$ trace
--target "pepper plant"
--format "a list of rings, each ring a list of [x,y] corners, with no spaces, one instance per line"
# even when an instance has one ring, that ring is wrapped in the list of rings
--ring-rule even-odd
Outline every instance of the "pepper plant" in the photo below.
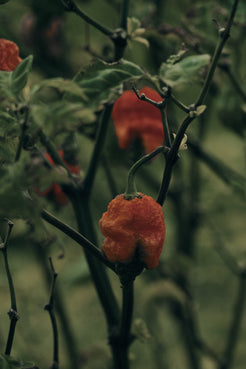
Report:
[[[211,97],[221,85],[216,80],[217,69],[227,74],[239,96],[245,102],[245,93],[232,72],[230,59],[226,53],[226,45],[236,26],[241,30],[242,24],[237,12],[246,10],[237,0],[215,10],[219,16],[226,14],[221,25],[217,19],[212,32],[217,34],[217,42],[194,32],[183,20],[184,29],[161,23],[160,16],[166,7],[165,2],[146,2],[146,6],[124,0],[110,4],[117,17],[115,27],[102,23],[85,11],[83,1],[61,0],[54,2],[29,2],[29,13],[21,21],[22,39],[15,42],[4,37],[0,38],[0,193],[1,247],[11,300],[9,333],[0,358],[0,368],[38,368],[41,363],[32,364],[31,346],[28,358],[15,359],[15,337],[21,315],[17,309],[16,289],[8,251],[15,229],[15,222],[21,222],[26,231],[25,237],[33,246],[50,288],[49,300],[44,305],[50,316],[53,338],[53,352],[46,352],[46,362],[50,362],[51,368],[85,368],[80,349],[85,343],[75,339],[76,334],[71,327],[62,288],[59,284],[59,274],[49,246],[61,237],[68,244],[73,242],[82,248],[90,280],[94,286],[101,315],[105,319],[110,356],[100,367],[119,369],[140,368],[131,358],[131,345],[140,337],[148,338],[150,334],[143,320],[134,320],[134,284],[145,278],[156,287],[156,293],[145,304],[149,306],[146,320],[148,325],[159,325],[154,309],[167,303],[182,332],[187,368],[205,368],[204,359],[209,358],[214,368],[227,369],[232,368],[238,335],[242,322],[246,291],[245,268],[219,243],[221,239],[217,229],[210,225],[218,242],[218,251],[227,266],[237,277],[239,287],[224,350],[220,354],[200,336],[188,268],[182,258],[186,257],[187,264],[195,260],[195,236],[201,216],[196,208],[201,194],[201,174],[196,162],[191,161],[191,173],[188,177],[189,183],[182,183],[187,147],[193,158],[198,158],[245,201],[245,176],[210,154],[203,145],[209,113],[215,103]],[[76,61],[64,51],[66,29],[61,28],[66,17],[79,19],[84,27],[88,63]],[[151,60],[149,69],[131,56],[132,50],[138,42]],[[171,51],[167,56],[164,43],[156,48],[156,43],[173,34],[180,45],[167,46]],[[172,216],[176,218],[177,242],[166,241]],[[61,361],[60,335],[64,336],[69,365]],[[162,355],[155,355],[152,367],[171,367]],[[94,51],[93,31],[105,40],[105,47]],[[174,265],[165,257],[174,247],[178,256]],[[245,125],[241,122],[232,127],[242,135],[245,131]],[[0,1],[1,9],[11,9],[12,1]],[[139,178],[148,169],[147,188]],[[185,91],[183,100],[178,97],[183,88],[192,100],[188,102]],[[140,7],[144,16],[140,19],[134,17]],[[196,126],[196,141],[190,131],[192,125]],[[119,180],[114,167],[123,168]],[[102,210],[100,217],[95,218],[95,208]],[[165,286],[168,282],[172,286],[169,293]],[[99,175],[102,180],[102,190],[98,182]],[[150,173],[156,164],[159,170]],[[194,12],[200,9],[197,3]]]

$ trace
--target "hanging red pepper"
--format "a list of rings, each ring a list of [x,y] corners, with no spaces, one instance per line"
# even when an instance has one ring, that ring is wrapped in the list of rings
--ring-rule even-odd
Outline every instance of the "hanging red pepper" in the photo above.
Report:
[[[159,146],[163,145],[164,137],[164,133],[161,115],[161,113],[159,109],[148,102],[140,100],[132,90],[128,90],[123,92],[119,99],[114,104],[112,112],[112,119],[114,123],[115,131],[118,139],[119,147],[122,149],[126,149],[134,138],[138,138],[141,140],[146,152],[150,153]],[[164,100],[156,91],[149,87],[144,87],[139,91],[139,95],[143,94],[147,97],[156,102],[160,102]]]
[[[112,262],[129,263],[136,257],[149,269],[157,268],[165,237],[165,223],[162,208],[152,197],[140,193],[131,199],[126,199],[124,194],[119,195],[110,202],[106,211],[102,216],[99,222],[102,234],[106,237],[102,249],[108,260]]]
[[[58,204],[61,205],[65,205],[69,202],[67,197],[60,186],[56,183],[52,183],[52,185],[45,190],[43,191],[39,191],[36,187],[35,189],[36,193],[40,196],[44,197],[48,195]],[[70,172],[74,174],[78,174],[79,172],[79,167],[76,165],[72,165],[68,163],[64,160],[64,154],[63,150],[59,150],[58,153],[63,161],[66,165]],[[53,166],[57,166],[56,165],[51,157],[47,152],[45,156],[49,163],[53,165]]]
[[[0,39],[0,70],[3,71],[13,71],[22,60],[19,56],[19,49],[15,43],[11,41],[4,39]]]

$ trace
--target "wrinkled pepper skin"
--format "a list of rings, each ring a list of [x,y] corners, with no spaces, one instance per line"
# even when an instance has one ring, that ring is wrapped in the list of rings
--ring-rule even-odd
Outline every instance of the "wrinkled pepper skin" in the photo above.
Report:
[[[102,247],[102,250],[110,262],[130,263],[135,255],[142,261],[148,269],[152,269],[158,266],[159,260],[163,245],[165,236],[165,225],[162,207],[151,197],[140,193],[138,197],[128,200],[125,199],[124,194],[119,195],[112,200],[109,204],[106,212],[102,216],[99,223],[102,234],[106,237]]]
[[[22,60],[19,56],[19,49],[15,43],[11,41],[4,39],[0,39],[0,70],[3,71],[13,71]]]
[[[61,187],[56,183],[53,183],[50,187],[45,190],[40,192],[36,188],[35,190],[38,194],[40,196],[44,197],[48,195],[51,195],[53,199],[57,204],[61,205],[65,205],[68,203],[68,199],[64,192],[63,192]],[[67,163],[64,159],[64,152],[61,150],[59,150],[58,153],[66,165],[70,172],[74,174],[78,174],[79,172],[79,167],[76,165],[71,165]],[[56,166],[56,165],[51,157],[47,152],[45,156],[48,161],[54,166]]]
[[[163,145],[164,137],[164,132],[160,110],[156,107],[145,101],[140,100],[132,90],[128,90],[123,92],[119,99],[114,104],[111,117],[114,123],[115,131],[118,141],[119,147],[122,149],[126,149],[134,138],[139,138],[141,141],[146,152],[149,153],[156,149],[159,146]],[[143,92],[146,96],[156,102],[161,102],[163,99],[156,91],[149,87],[144,87],[139,91],[140,97]]]

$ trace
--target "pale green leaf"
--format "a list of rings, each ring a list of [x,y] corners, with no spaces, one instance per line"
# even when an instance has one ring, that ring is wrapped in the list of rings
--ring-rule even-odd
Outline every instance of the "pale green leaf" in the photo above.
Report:
[[[34,56],[30,55],[21,62],[14,70],[11,74],[11,90],[14,94],[18,94],[25,86],[27,84],[28,78],[30,72],[32,67],[33,57]]]
[[[34,95],[44,88],[52,88],[56,89],[61,93],[65,92],[79,97],[86,101],[86,96],[81,88],[75,81],[61,78],[55,78],[51,79],[48,79],[43,81],[39,84],[33,87],[30,94]]]
[[[124,60],[122,60],[116,63],[107,63],[98,60],[93,64],[88,67],[76,75],[75,80],[80,86],[83,90],[89,99],[88,105],[89,107],[98,108],[102,104],[114,100],[113,96],[116,92],[123,82],[143,76],[144,72],[139,66],[131,62]]]
[[[167,62],[162,64],[160,70],[160,77],[165,84],[171,87],[174,87],[186,84],[190,84],[201,80],[201,73],[204,69],[209,64],[210,60],[210,55],[206,54],[201,55],[189,56],[175,63],[171,62]]]

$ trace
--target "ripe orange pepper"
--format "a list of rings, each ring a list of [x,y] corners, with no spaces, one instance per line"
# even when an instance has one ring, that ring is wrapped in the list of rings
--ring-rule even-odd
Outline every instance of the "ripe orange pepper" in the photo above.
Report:
[[[55,202],[60,205],[65,205],[68,203],[68,199],[62,189],[57,183],[53,183],[50,187],[45,190],[40,192],[37,188],[35,188],[35,192],[40,196],[44,197],[48,195],[51,195]],[[71,173],[78,174],[79,172],[79,167],[76,165],[71,165],[67,163],[64,159],[64,154],[63,150],[59,150],[58,153],[67,167],[70,171]],[[54,166],[56,166],[56,165],[51,157],[47,152],[45,156],[48,161]]]
[[[102,234],[106,237],[102,249],[108,260],[112,262],[129,263],[136,257],[149,269],[157,268],[165,237],[165,223],[162,208],[152,197],[139,193],[139,195],[129,200],[126,199],[124,194],[119,195],[110,202],[106,211],[102,216],[99,222]]]
[[[114,123],[115,130],[120,149],[126,149],[134,138],[138,138],[141,140],[146,152],[150,153],[159,146],[163,145],[164,137],[164,133],[160,109],[145,101],[140,100],[132,90],[128,90],[123,92],[119,99],[114,104],[111,117]],[[149,87],[144,87],[139,92],[140,96],[142,94],[156,102],[162,101],[163,99],[156,91]]]
[[[13,71],[22,60],[19,56],[19,49],[15,43],[11,41],[4,39],[0,39],[0,70],[3,71]]]

